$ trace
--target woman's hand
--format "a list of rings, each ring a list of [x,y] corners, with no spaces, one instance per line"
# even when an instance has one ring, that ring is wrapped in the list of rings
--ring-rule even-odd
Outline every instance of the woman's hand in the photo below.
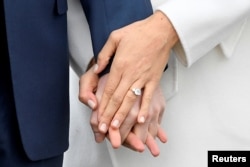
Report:
[[[166,16],[162,12],[158,11],[151,16],[144,20],[133,23],[127,26],[112,32],[108,40],[98,56],[98,61],[95,67],[95,72],[98,73],[104,69],[108,63],[111,57],[115,54],[107,82],[102,96],[100,105],[98,109],[99,130],[104,133],[108,131],[110,124],[112,128],[118,129],[121,125],[137,99],[137,95],[133,93],[132,89],[137,88],[143,90],[142,100],[139,111],[138,118],[138,122],[143,123],[147,118],[151,100],[153,96],[153,93],[158,85],[165,67],[168,61],[170,50],[177,41],[178,39],[177,35],[172,25]]]
[[[158,86],[153,95],[152,100],[150,104],[148,117],[146,121],[142,124],[137,122],[137,117],[140,107],[141,98],[137,98],[136,102],[131,109],[123,123],[118,130],[111,127],[109,129],[109,138],[111,142],[113,147],[117,148],[122,144],[130,148],[137,146],[135,150],[140,152],[144,151],[143,145],[147,146],[153,156],[157,156],[160,154],[160,150],[156,142],[155,137],[159,138],[161,142],[165,143],[167,140],[166,134],[160,125],[161,121],[165,108],[165,100],[159,87]],[[133,135],[135,139],[128,140]],[[121,138],[119,143],[119,133]],[[130,143],[135,141],[138,143]],[[112,136],[111,132],[112,130]]]

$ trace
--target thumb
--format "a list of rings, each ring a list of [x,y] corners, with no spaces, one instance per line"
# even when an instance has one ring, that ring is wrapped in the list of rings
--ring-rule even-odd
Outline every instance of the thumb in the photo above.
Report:
[[[98,74],[105,69],[109,62],[111,58],[112,57],[113,57],[116,51],[118,44],[119,39],[119,35],[116,35],[117,33],[112,32],[105,44],[101,50],[98,55],[97,63],[94,67],[94,73]]]
[[[94,72],[93,74],[93,69],[91,69],[86,72],[86,73],[81,76],[79,84],[79,100],[83,103],[91,108],[92,110],[97,108],[97,99],[95,95],[95,93],[98,83],[99,80],[97,75]]]

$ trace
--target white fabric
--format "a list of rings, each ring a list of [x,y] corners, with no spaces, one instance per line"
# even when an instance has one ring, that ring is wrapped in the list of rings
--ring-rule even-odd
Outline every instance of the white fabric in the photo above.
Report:
[[[79,166],[136,167],[140,166],[145,167],[202,167],[207,166],[207,150],[250,150],[250,86],[250,53],[249,49],[250,43],[250,21],[245,19],[250,11],[250,0],[244,0],[233,1],[223,0],[188,0],[152,0],[155,10],[161,10],[168,16],[175,27],[180,38],[180,43],[176,45],[169,64],[169,68],[165,73],[161,83],[165,94],[167,98],[167,106],[162,125],[168,134],[169,140],[167,144],[163,144],[159,143],[161,151],[160,157],[154,158],[148,151],[142,154],[133,152],[124,148],[113,150],[108,143],[108,148],[110,155],[107,154],[107,147],[104,142],[101,146],[93,141],[93,135],[89,127],[89,109],[83,107],[77,100],[78,92],[78,80],[76,75],[71,71],[71,119],[71,129],[70,148],[65,157],[65,163],[64,167]],[[69,0],[69,36],[70,50],[73,61],[72,66],[80,75],[84,70],[89,58],[92,57],[91,44],[88,30],[84,16],[80,11],[80,7],[79,0]]]
[[[186,1],[182,0],[161,0],[162,3],[155,7],[155,8],[164,12],[168,17],[171,21],[175,28],[179,36],[181,42],[174,48],[180,61],[186,66],[190,66],[200,58],[210,51],[212,49],[231,36],[230,34],[236,29],[244,22],[245,18],[250,12],[250,0],[227,1],[229,0],[206,0],[208,1],[200,0],[190,0]],[[155,0],[152,0],[153,5],[154,4]]]
[[[115,150],[109,147],[110,151],[113,151],[112,156],[113,164],[117,167],[135,167],[139,166],[146,167],[203,167],[207,166],[207,150],[250,150],[250,103],[250,53],[249,49],[250,31],[250,23],[248,22],[241,38],[230,60],[224,56],[219,47],[216,48],[194,64],[188,69],[180,64],[178,66],[178,91],[175,96],[168,100],[162,126],[166,130],[169,140],[166,144],[159,143],[161,151],[160,156],[156,158],[152,157],[149,152],[141,154],[132,152],[124,148]],[[163,78],[162,83],[163,89],[168,81]],[[168,70],[164,76],[168,75]]]

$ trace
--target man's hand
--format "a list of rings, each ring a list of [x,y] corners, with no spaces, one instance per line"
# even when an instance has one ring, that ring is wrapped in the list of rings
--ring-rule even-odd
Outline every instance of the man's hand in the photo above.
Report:
[[[121,146],[121,144],[135,151],[139,151],[140,152],[144,151],[144,143],[148,147],[154,157],[160,154],[159,149],[157,144],[155,140],[155,136],[159,138],[161,142],[166,142],[167,138],[165,133],[160,126],[160,121],[165,108],[165,101],[161,93],[160,89],[154,92],[154,97],[152,102],[150,105],[149,117],[148,121],[143,124],[137,124],[137,116],[139,111],[140,99],[139,97],[130,112],[128,113],[127,117],[119,129],[110,128],[107,136],[115,149]],[[97,89],[98,76],[94,74],[92,69],[91,69],[81,77],[80,82],[80,87],[79,98],[84,104],[89,105],[88,101],[90,99],[95,102],[94,108],[92,105],[91,108],[95,110],[93,110],[91,118],[91,126],[94,133],[96,142],[100,142],[104,140],[106,134],[101,133],[98,128],[98,121],[97,117],[98,111],[97,101],[101,98],[108,75],[101,78],[98,85],[98,89]],[[97,88],[96,97],[95,98],[94,92]]]
[[[98,114],[99,126],[99,130],[104,133],[108,131],[110,124],[112,128],[119,128],[134,104],[137,98],[131,89],[136,88],[143,89],[142,101],[140,107],[140,111],[138,115],[138,122],[142,123],[147,120],[151,99],[161,77],[165,67],[168,61],[170,50],[177,41],[178,39],[177,35],[172,25],[166,16],[162,12],[158,11],[151,16],[144,20],[136,22],[127,26],[112,32],[108,40],[98,56],[98,61],[94,71],[99,74],[107,65],[111,57],[115,54],[107,82],[102,96]]]

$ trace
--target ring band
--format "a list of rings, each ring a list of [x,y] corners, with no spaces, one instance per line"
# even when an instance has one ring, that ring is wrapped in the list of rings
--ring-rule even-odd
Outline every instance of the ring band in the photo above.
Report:
[[[140,96],[142,92],[141,89],[137,88],[133,88],[132,90],[133,92],[136,96]]]

